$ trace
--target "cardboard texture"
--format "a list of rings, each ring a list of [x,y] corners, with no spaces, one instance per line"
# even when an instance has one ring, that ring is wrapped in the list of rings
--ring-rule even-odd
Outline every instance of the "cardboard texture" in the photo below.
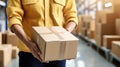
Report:
[[[46,61],[53,61],[57,60],[70,59],[76,58],[77,51],[78,39],[70,33],[66,31],[66,30],[61,27],[57,27],[58,26],[54,27],[33,27],[32,30],[33,28],[32,33],[32,40],[36,42],[38,45],[38,46],[42,53],[40,56],[43,62]]]
[[[81,34],[84,36],[87,36],[87,29],[83,27],[81,30]]]
[[[90,26],[89,30],[94,31],[95,31],[95,21],[93,19],[90,23],[90,24],[89,28]]]
[[[120,19],[116,19],[116,35],[120,35]]]
[[[92,20],[92,16],[90,15],[80,15],[81,17],[81,21],[84,22],[90,22]]]
[[[115,55],[120,58],[120,41],[113,41],[112,43],[112,47],[111,52]]]
[[[111,12],[113,11],[107,10],[109,11],[105,10],[101,10],[103,11],[97,11],[96,14],[96,23],[100,23],[104,24],[109,23],[115,23],[115,19],[119,17],[119,15],[115,13]]]
[[[18,56],[19,48],[18,50],[17,46],[13,46],[12,49],[12,59],[19,57]]]
[[[93,39],[94,39],[95,35],[95,31],[89,30],[88,29],[87,34],[88,38]]]
[[[18,44],[18,37],[13,33],[7,33],[7,44],[12,44],[10,45],[17,46]]]
[[[103,46],[103,35],[115,35],[115,23],[110,23],[106,24],[96,23],[95,36],[95,38],[97,45],[102,46]]]
[[[120,36],[116,35],[104,35],[103,38],[103,43],[104,47],[109,48],[107,49],[111,49],[112,45],[112,41],[120,41]]]
[[[2,35],[2,44],[7,44],[7,32],[3,32]]]
[[[13,47],[9,44],[10,45],[2,45],[0,48],[0,67],[5,67],[11,60],[12,48]]]
[[[118,0],[111,0],[112,4],[112,10],[115,12],[113,13],[117,13],[120,17],[120,11],[119,7],[120,5],[120,1]]]

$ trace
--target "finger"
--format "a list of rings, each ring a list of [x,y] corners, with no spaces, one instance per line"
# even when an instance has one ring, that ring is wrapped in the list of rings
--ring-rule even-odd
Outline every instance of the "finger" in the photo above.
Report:
[[[39,47],[38,46],[38,45],[35,46],[37,47],[36,49],[41,55],[42,53]]]
[[[34,49],[34,54],[37,59],[41,61],[42,59],[40,57],[41,54],[36,51],[36,49]]]

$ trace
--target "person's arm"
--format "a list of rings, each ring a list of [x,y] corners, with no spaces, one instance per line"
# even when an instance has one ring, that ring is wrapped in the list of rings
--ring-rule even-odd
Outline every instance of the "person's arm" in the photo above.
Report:
[[[76,23],[71,21],[71,22],[68,23],[65,28],[68,32],[72,32],[76,26]]]
[[[41,61],[41,59],[39,55],[41,54],[39,53],[41,53],[36,44],[28,39],[23,29],[20,25],[16,24],[14,24],[13,26],[12,24],[11,30],[18,36],[20,40],[22,40],[25,44],[31,51],[34,57]]]
[[[24,15],[24,10],[22,9],[21,0],[8,0],[8,4],[6,10],[7,15],[8,19],[8,23],[9,21],[8,25],[9,29],[17,35],[21,41],[23,41],[25,44],[31,51],[34,56],[35,57],[39,60],[41,59],[38,57],[38,53],[40,52],[37,47],[36,44],[27,39],[27,37],[22,27],[22,23],[20,22],[22,22],[22,18]]]
[[[72,32],[75,27],[77,27],[78,22],[77,13],[76,7],[75,0],[66,0],[66,5],[64,6],[63,13],[65,21],[65,29],[70,32]]]

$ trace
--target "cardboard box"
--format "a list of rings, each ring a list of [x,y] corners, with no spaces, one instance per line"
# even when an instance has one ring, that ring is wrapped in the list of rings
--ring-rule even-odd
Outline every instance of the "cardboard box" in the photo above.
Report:
[[[103,35],[97,34],[95,34],[95,40],[97,45],[101,47],[102,45],[103,47]]]
[[[107,35],[114,35],[115,33],[115,23],[108,23],[106,24],[96,23],[96,34]]]
[[[13,33],[7,33],[7,44],[12,44],[10,45],[17,46],[18,44],[18,37]]]
[[[76,58],[77,51],[78,39],[70,33],[65,30],[65,29],[61,27],[57,27],[58,26],[54,27],[33,27],[32,30],[32,40],[36,42],[42,53],[40,56],[43,62],[46,61],[53,61],[57,60],[70,59]]]
[[[94,31],[95,31],[95,21],[93,19],[90,23],[90,24],[89,28],[90,26],[89,30]]]
[[[120,19],[116,19],[116,35],[120,35]]]
[[[102,46],[103,46],[103,36],[106,35],[115,35],[115,23],[108,23],[106,24],[96,23],[95,36],[95,38],[97,45]]]
[[[89,30],[88,29],[87,34],[88,38],[93,39],[94,39],[95,35],[95,31]]]
[[[0,67],[5,67],[11,60],[12,48],[13,47],[9,44],[10,45],[2,45],[0,48]]]
[[[120,58],[120,41],[113,41],[112,44],[112,49],[111,50],[113,54]]]
[[[115,23],[115,19],[119,17],[118,14],[112,12],[112,11],[103,10],[101,11],[97,11],[96,14],[96,23],[100,23],[104,24],[109,23]]]
[[[2,44],[7,44],[7,32],[3,32],[2,35]]]
[[[103,38],[103,43],[104,47],[109,48],[107,49],[111,49],[112,45],[112,41],[120,41],[120,36],[118,35],[104,35]]]
[[[80,15],[81,17],[81,21],[84,22],[90,22],[92,20],[92,16],[90,15]]]
[[[115,12],[113,13],[117,13],[120,17],[120,11],[119,7],[120,5],[120,1],[118,0],[111,0],[112,4],[112,10]]]
[[[19,51],[18,47],[14,46],[12,48],[12,59],[17,58],[18,57],[18,53]]]
[[[87,36],[87,29],[83,27],[81,30],[81,34],[84,36]]]

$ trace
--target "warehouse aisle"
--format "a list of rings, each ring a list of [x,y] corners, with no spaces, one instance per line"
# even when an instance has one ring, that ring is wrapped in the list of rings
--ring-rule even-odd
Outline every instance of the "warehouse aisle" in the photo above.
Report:
[[[85,43],[81,40],[80,41],[79,45],[78,48],[79,46],[78,51],[77,58],[74,60],[67,60],[67,64],[66,67],[115,67],[115,66],[107,61],[94,50],[90,47],[85,45],[87,44]],[[18,67],[18,58],[14,60],[6,67]]]
[[[94,50],[90,47],[86,45],[86,43],[81,40],[80,39],[79,43],[77,57],[77,59],[73,60],[68,60],[67,63],[67,67],[116,67],[114,65],[110,63],[101,56]]]

